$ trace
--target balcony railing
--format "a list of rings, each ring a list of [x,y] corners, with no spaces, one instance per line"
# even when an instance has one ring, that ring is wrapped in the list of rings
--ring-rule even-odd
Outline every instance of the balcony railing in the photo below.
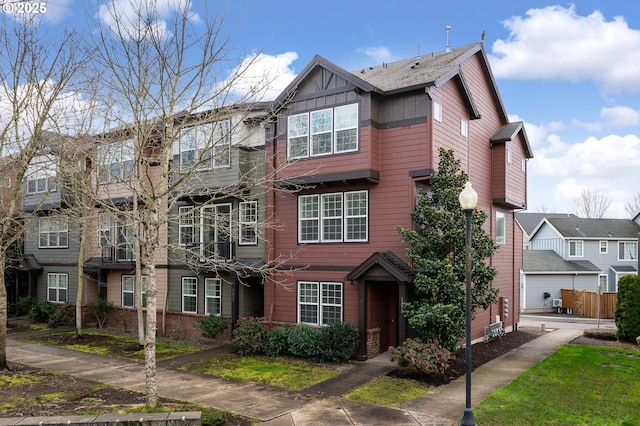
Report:
[[[233,240],[228,241],[192,243],[188,247],[198,263],[217,262],[228,262],[233,260],[235,256],[235,245]]]
[[[131,262],[135,261],[135,254],[133,249],[130,245],[124,244],[120,244],[118,245],[104,246],[101,248],[102,252],[102,263],[108,263]]]

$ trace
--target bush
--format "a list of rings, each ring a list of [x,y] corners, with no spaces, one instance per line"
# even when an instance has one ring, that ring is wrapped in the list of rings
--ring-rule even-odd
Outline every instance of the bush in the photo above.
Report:
[[[583,335],[586,337],[593,338],[601,340],[608,340],[613,341],[617,340],[616,333],[616,329],[608,329],[600,328],[602,329],[594,328],[584,330]]]
[[[114,306],[112,303],[100,298],[101,299],[94,300],[88,303],[87,308],[89,312],[93,314],[97,321],[98,328],[102,329],[107,319],[109,314],[115,310]]]
[[[390,355],[392,360],[403,366],[409,365],[414,367],[418,371],[424,374],[442,373],[449,367],[448,363],[451,358],[451,353],[440,345],[438,341],[430,341],[423,343],[419,338],[411,339],[406,339],[402,346],[390,349]]]
[[[30,309],[28,314],[30,319],[35,322],[48,323],[50,317],[53,313],[56,307],[54,303],[47,301],[37,301]]]
[[[210,408],[204,408],[201,412],[201,426],[220,426],[225,424],[225,416],[223,411],[218,410]]]
[[[617,330],[617,337],[619,340],[635,342],[637,337],[640,336],[640,276],[627,275],[621,278],[618,282],[618,290],[614,317]]]
[[[233,332],[232,344],[237,348],[238,354],[242,355],[254,353],[259,353],[263,352],[267,341],[268,331],[267,327],[264,325],[261,318],[249,317],[239,319]]]
[[[66,304],[62,305],[57,305],[52,313],[49,318],[48,323],[49,327],[54,328],[60,326],[75,326],[75,305]]]
[[[321,338],[321,333],[320,329],[314,328],[306,324],[301,324],[292,328],[288,339],[289,347],[289,352],[293,355],[314,362],[319,362],[323,360],[322,356],[323,346]]]
[[[27,296],[19,299],[16,305],[16,310],[15,314],[18,316],[28,315],[31,309],[39,300],[35,297],[31,296]]]
[[[209,316],[202,319],[195,325],[202,330],[202,335],[208,338],[215,339],[221,334],[228,328],[230,324],[230,320],[221,316],[210,314]]]
[[[271,330],[268,336],[264,351],[267,356],[276,357],[279,355],[289,353],[289,345],[288,340],[294,326],[290,324],[284,324]]]
[[[323,361],[334,362],[343,362],[349,360],[356,344],[358,339],[358,330],[348,322],[334,322],[329,325],[320,329],[321,333],[321,339],[323,343],[322,357]]]

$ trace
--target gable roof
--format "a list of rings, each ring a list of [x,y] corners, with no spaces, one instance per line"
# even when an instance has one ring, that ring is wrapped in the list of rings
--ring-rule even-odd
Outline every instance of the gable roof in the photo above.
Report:
[[[600,269],[590,261],[586,260],[573,260],[569,261],[564,259],[552,250],[523,250],[523,272],[527,273],[540,274],[550,273],[561,274],[588,274],[599,273]]]
[[[511,141],[519,134],[522,134],[522,138],[524,143],[525,154],[526,158],[533,158],[533,153],[525,131],[524,124],[521,120],[517,122],[508,123],[504,125],[491,137],[490,142],[492,146],[498,144],[502,144],[506,142]]]
[[[576,238],[612,240],[619,239],[637,239],[640,231],[640,225],[628,219],[600,219],[571,217],[555,218],[552,217],[544,219],[536,229],[534,233],[546,222],[554,228],[563,238]]]
[[[345,278],[346,280],[355,281],[359,279],[376,265],[381,267],[392,276],[399,281],[407,282],[411,282],[415,275],[415,271],[401,259],[391,251],[388,250],[383,252],[376,252],[351,271]]]
[[[561,217],[576,217],[575,215],[567,213],[538,213],[520,212],[515,214],[516,221],[527,235],[531,235],[532,233],[544,218]]]

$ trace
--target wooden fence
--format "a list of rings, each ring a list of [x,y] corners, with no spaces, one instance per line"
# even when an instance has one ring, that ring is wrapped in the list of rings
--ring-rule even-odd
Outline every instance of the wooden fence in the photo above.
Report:
[[[565,308],[572,308],[573,314],[593,318],[598,318],[598,293],[582,290],[572,290],[562,289],[562,306]],[[613,319],[617,296],[617,292],[603,292],[600,296],[600,314],[599,318],[604,319]]]

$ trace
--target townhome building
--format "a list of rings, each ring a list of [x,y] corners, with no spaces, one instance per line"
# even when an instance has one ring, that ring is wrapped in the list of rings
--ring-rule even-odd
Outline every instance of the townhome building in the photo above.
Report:
[[[411,215],[419,188],[429,192],[431,178],[437,171],[440,148],[452,149],[479,195],[478,207],[491,215],[485,226],[500,248],[488,262],[499,270],[493,285],[500,290],[500,302],[477,315],[471,328],[474,341],[483,338],[485,328],[499,319],[509,332],[517,327],[519,298],[519,272],[522,266],[522,230],[515,224],[514,211],[526,208],[527,160],[533,157],[522,122],[510,122],[503,104],[481,43],[479,43],[349,72],[322,57],[316,56],[275,101],[279,114],[267,140],[267,169],[276,170],[276,186],[293,192],[267,191],[266,215],[276,217],[283,226],[278,230],[267,230],[266,238],[270,243],[264,259],[268,262],[283,254],[295,257],[264,283],[265,319],[271,324],[294,323],[320,326],[335,321],[347,321],[359,329],[358,358],[366,359],[397,345],[412,334],[402,313],[402,303],[413,297],[411,285],[415,272],[405,253],[397,226],[412,227]]]

